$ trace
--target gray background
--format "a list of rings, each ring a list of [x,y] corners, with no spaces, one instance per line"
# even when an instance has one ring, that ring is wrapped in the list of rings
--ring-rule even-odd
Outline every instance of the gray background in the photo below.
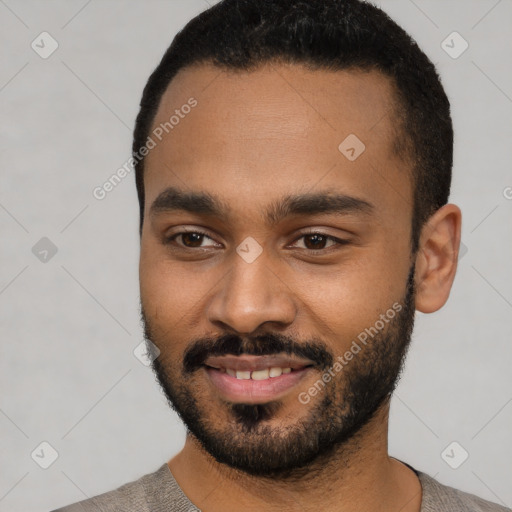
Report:
[[[138,210],[133,175],[129,176],[100,202],[91,191],[110,177],[129,157],[132,128],[144,83],[179,28],[208,5],[205,0],[163,1],[28,1],[0,0],[0,111],[1,121],[0,156],[0,323],[2,330],[0,362],[0,450],[1,456],[0,511],[43,511],[104,492],[155,469],[179,450],[184,440],[184,429],[168,407],[150,372],[132,353],[142,339],[138,313]],[[510,171],[512,126],[512,43],[511,36],[512,4],[510,0],[449,1],[383,0],[381,6],[414,36],[439,69],[452,104],[456,138],[452,201],[463,209],[463,242],[466,247],[449,301],[441,311],[430,315],[419,314],[406,370],[391,406],[390,453],[444,482],[511,507],[512,344],[511,339],[512,278],[511,251],[512,176]],[[469,43],[469,48],[455,60],[446,53],[440,43],[455,30]],[[38,34],[47,30],[60,46],[45,60],[31,48],[32,40],[48,49]],[[31,249],[44,236],[58,248],[41,262]],[[447,451],[451,464],[461,460],[461,446],[470,456],[458,469],[452,469],[440,455],[453,440],[461,445]],[[59,454],[47,470],[38,466],[51,458],[51,449],[38,446],[46,440]],[[462,41],[447,39],[455,51]]]

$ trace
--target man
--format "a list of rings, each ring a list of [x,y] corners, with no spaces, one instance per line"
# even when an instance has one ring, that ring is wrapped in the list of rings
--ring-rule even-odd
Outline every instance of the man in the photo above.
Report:
[[[375,6],[355,0],[300,1],[296,0],[223,0],[192,20],[177,36],[145,86],[134,134],[133,154],[140,205],[141,256],[140,261],[141,314],[149,347],[161,352],[152,365],[164,392],[188,429],[184,449],[155,472],[114,491],[59,510],[64,511],[328,511],[499,511],[505,508],[448,487],[387,454],[387,437],[390,397],[396,385],[412,333],[415,310],[431,314],[447,301],[456,270],[461,228],[460,208],[448,202],[451,178],[453,136],[449,104],[434,67],[407,34]]]

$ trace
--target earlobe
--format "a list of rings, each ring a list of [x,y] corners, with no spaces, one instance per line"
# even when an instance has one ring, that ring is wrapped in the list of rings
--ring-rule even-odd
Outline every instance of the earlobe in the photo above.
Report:
[[[420,238],[418,252],[416,258],[416,294],[415,305],[417,310],[424,313],[431,313],[440,309],[447,301],[456,272],[460,241],[462,215],[459,207],[453,204],[446,204],[434,213],[423,227]]]

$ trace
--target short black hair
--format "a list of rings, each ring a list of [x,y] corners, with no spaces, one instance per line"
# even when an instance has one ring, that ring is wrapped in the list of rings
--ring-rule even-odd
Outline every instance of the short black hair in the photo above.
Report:
[[[411,164],[413,191],[412,248],[416,253],[421,228],[427,219],[439,208],[447,203],[450,191],[453,154],[453,131],[449,102],[434,65],[408,34],[378,7],[360,0],[222,0],[194,18],[177,34],[145,86],[134,130],[133,154],[139,156],[134,163],[140,210],[140,232],[142,233],[144,210],[144,159],[137,153],[146,142],[163,94],[179,70],[194,64],[212,64],[224,70],[252,70],[266,63],[282,62],[305,65],[310,69],[378,71],[391,79],[396,93],[396,138],[393,149]]]

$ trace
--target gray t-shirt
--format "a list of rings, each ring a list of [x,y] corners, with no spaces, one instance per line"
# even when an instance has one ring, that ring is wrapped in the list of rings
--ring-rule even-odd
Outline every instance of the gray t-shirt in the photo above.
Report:
[[[186,496],[174,478],[167,464],[163,464],[157,471],[146,475],[135,481],[125,484],[117,489],[77,503],[59,509],[52,512],[201,512]],[[421,512],[509,512],[512,510],[472,495],[441,484],[429,476],[412,468],[417,473],[422,486],[422,495]]]

